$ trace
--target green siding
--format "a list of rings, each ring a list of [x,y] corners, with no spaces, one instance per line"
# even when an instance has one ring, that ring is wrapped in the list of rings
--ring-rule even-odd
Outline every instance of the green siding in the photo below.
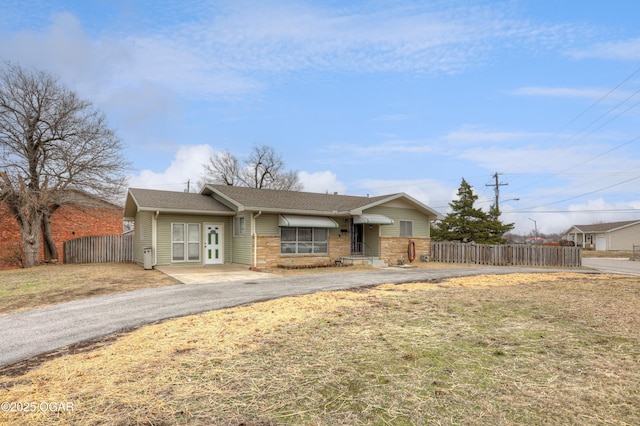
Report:
[[[143,248],[152,246],[152,220],[153,212],[137,212],[134,221],[135,221],[134,228],[134,261],[140,264],[144,264]]]
[[[363,213],[378,214],[384,215],[394,220],[394,225],[381,225],[381,237],[399,237],[400,231],[400,221],[408,220],[413,222],[413,237],[430,237],[430,222],[428,217],[415,209],[407,208],[388,207],[382,206],[377,206],[363,212]]]
[[[218,224],[223,224],[224,228],[224,263],[230,263],[233,261],[232,254],[232,225],[230,217],[209,216],[187,215],[180,215],[160,214],[157,220],[157,265],[200,265],[204,264],[204,241],[201,241],[201,246],[200,261],[171,262],[171,223],[200,223],[201,239],[204,232],[204,225],[210,223]]]
[[[251,241],[252,241],[251,234],[251,213],[239,213],[238,217],[245,217],[245,235],[233,236],[232,249],[233,263],[237,263],[251,265],[252,252]],[[230,220],[235,220],[235,217]]]
[[[263,214],[256,218],[256,233],[261,236],[280,236],[279,219],[279,214]]]

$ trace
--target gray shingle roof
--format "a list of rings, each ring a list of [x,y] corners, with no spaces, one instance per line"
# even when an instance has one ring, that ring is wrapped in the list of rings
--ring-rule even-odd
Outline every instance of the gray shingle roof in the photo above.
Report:
[[[638,223],[640,223],[637,219],[633,221],[626,221],[605,223],[586,225],[575,225],[571,228],[576,228],[584,233],[608,232]]]
[[[180,211],[187,213],[192,212],[227,213],[234,213],[229,207],[211,197],[193,193],[130,188],[127,198],[127,202],[125,208],[125,217],[134,217],[136,205],[138,210]],[[134,202],[135,206],[131,204],[130,200]]]
[[[259,211],[267,211],[285,213],[295,213],[313,215],[342,215],[361,214],[361,210],[389,201],[401,198],[412,203],[426,214],[439,215],[435,211],[406,195],[402,193],[370,197],[278,190],[260,189],[222,185],[206,185],[200,194],[169,191],[130,188],[126,200],[124,216],[131,219],[138,210],[208,214],[233,214],[236,210]],[[214,196],[227,202],[218,201]]]
[[[351,210],[361,208],[400,195],[395,194],[372,197],[354,196],[278,190],[259,189],[224,185],[208,185],[203,189],[203,193],[208,193],[207,187],[238,203],[247,210],[280,210],[316,212],[320,213],[335,212],[345,213]]]

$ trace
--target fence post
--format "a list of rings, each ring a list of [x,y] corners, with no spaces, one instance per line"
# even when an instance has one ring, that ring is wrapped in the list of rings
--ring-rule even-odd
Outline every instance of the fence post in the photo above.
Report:
[[[432,260],[438,262],[504,265],[525,266],[544,266],[577,267],[581,266],[581,247],[559,246],[523,245],[494,245],[448,242],[431,242],[431,249]],[[634,245],[634,256],[640,256],[640,245]]]
[[[123,263],[128,262],[133,262],[133,235],[107,235],[105,236],[89,236],[70,240],[63,242],[63,263],[94,263],[117,262]]]

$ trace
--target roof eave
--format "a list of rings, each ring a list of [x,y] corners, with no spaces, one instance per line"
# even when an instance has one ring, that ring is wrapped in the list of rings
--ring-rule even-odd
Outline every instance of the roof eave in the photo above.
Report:
[[[208,215],[227,216],[231,216],[237,213],[231,210],[227,211],[223,211],[192,209],[161,208],[157,207],[143,207],[138,209],[138,211],[154,212],[174,214],[185,214]]]
[[[608,230],[605,232],[611,232],[626,228],[632,226],[636,226],[634,225],[640,224],[640,221],[636,221],[638,222],[633,222],[614,228]]]
[[[133,213],[135,216],[135,214],[139,209],[139,205],[135,197],[131,192],[132,191],[128,190],[123,211],[123,217],[125,218],[130,217],[130,214]],[[133,200],[131,202],[135,205],[132,207],[134,210],[132,213],[131,208],[128,208],[129,203],[129,199]],[[124,219],[127,220],[134,220],[132,219]]]
[[[405,193],[396,193],[398,194],[393,194],[388,197],[381,199],[361,207],[354,209],[350,210],[350,214],[355,215],[359,215],[363,214],[363,211],[370,208],[401,198],[405,199],[421,210],[428,215],[436,219],[443,218],[443,215],[410,196]]]
[[[350,216],[350,211],[317,211],[301,209],[292,209],[272,208],[268,208],[256,206],[245,206],[244,210],[251,212],[257,212],[279,214],[295,214],[299,215],[320,216]]]
[[[217,190],[207,183],[201,190],[200,193],[202,195],[209,195],[214,194],[218,196],[227,201],[233,205],[237,207],[237,211],[240,212],[246,210],[247,208],[234,199],[223,193]]]

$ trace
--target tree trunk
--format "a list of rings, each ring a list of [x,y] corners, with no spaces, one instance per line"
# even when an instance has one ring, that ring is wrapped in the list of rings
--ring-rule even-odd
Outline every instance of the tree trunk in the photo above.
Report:
[[[57,263],[59,259],[59,256],[56,245],[51,233],[51,222],[49,213],[44,213],[42,220],[42,231],[43,243],[44,261],[47,262]]]
[[[18,218],[19,230],[21,235],[23,252],[22,267],[27,268],[36,266],[40,264],[39,260],[41,236],[41,224],[42,216],[40,212],[31,211],[29,216],[27,217],[21,214]]]

